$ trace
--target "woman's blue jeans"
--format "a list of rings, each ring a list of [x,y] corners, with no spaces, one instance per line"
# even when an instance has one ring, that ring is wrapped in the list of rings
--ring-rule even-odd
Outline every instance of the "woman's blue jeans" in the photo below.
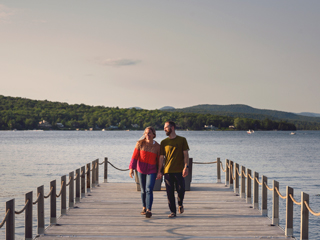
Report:
[[[149,210],[151,210],[153,201],[153,189],[154,187],[157,174],[156,173],[148,174],[143,174],[139,172],[138,171],[138,175],[140,184],[141,192],[141,196],[143,207],[144,207]]]

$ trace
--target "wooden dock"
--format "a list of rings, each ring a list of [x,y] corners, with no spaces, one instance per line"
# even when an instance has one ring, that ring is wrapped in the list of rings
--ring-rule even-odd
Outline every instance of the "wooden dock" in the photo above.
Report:
[[[284,231],[277,226],[272,226],[269,218],[261,216],[261,211],[251,208],[251,204],[246,203],[245,199],[238,196],[223,184],[215,183],[198,184],[192,183],[191,190],[186,192],[184,203],[185,212],[172,219],[168,219],[169,210],[165,191],[154,191],[153,216],[149,219],[139,214],[142,208],[141,203],[140,192],[136,191],[135,183],[102,183],[97,187],[93,188],[89,194],[78,203],[64,215],[57,220],[57,225],[50,226],[45,230],[45,234],[35,238],[43,240],[60,240],[73,238],[85,240],[94,239],[164,239],[226,239],[230,240],[259,239],[293,239],[285,236]]]

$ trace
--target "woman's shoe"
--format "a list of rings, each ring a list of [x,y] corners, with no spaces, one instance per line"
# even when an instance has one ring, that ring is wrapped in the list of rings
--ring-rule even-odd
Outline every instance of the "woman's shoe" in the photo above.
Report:
[[[143,208],[142,213],[141,211],[141,215],[146,215],[146,209]]]
[[[170,215],[167,216],[170,218],[175,218],[176,216],[176,214],[172,212]]]
[[[152,215],[151,211],[147,211],[146,214],[146,218],[150,218]]]

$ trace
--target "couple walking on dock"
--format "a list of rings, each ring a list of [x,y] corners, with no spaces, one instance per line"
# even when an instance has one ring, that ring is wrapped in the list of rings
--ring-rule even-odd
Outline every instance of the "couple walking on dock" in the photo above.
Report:
[[[172,218],[176,217],[177,207],[176,209],[175,194],[175,185],[178,196],[178,213],[184,213],[183,201],[185,193],[185,184],[184,177],[188,176],[189,165],[188,167],[189,157],[188,153],[189,147],[186,138],[176,135],[176,123],[169,121],[164,124],[164,130],[168,137],[161,141],[159,145],[154,139],[156,136],[156,130],[152,127],[148,127],[146,128],[142,137],[136,144],[129,167],[130,170],[129,175],[133,179],[133,170],[137,170],[141,191],[141,196],[143,208],[141,214],[149,218],[152,216],[153,190],[156,179],[161,179],[164,174],[164,177],[169,207],[171,214],[167,217]]]

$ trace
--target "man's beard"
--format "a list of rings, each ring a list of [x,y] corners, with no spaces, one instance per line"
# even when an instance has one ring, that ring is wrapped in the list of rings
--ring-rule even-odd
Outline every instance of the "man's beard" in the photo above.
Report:
[[[171,128],[170,130],[166,131],[166,135],[169,136],[172,132]]]

